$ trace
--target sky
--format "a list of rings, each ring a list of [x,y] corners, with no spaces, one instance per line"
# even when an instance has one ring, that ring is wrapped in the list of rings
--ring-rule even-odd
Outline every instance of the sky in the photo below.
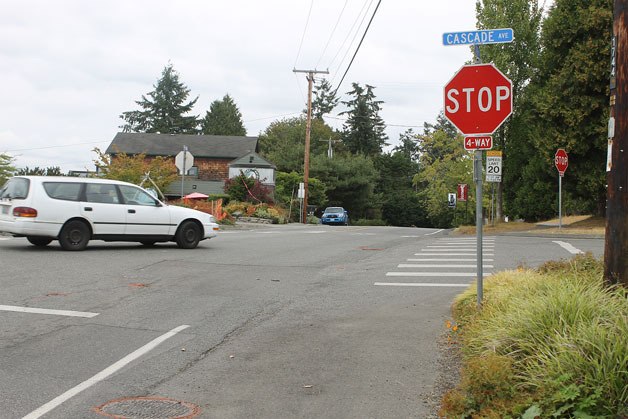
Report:
[[[294,73],[293,69],[330,71],[326,77],[334,88],[338,86],[376,5],[378,0],[178,0],[118,0],[96,1],[72,0],[0,0],[0,78],[3,88],[0,97],[0,152],[13,156],[15,167],[60,167],[62,171],[94,169],[95,147],[105,150],[123,123],[121,112],[139,109],[135,102],[153,89],[164,67],[171,63],[182,81],[198,99],[193,114],[203,117],[212,102],[228,94],[235,100],[249,135],[258,136],[274,121],[298,115],[307,105],[307,82],[305,74]],[[424,121],[433,123],[443,104],[443,88],[456,71],[473,56],[465,46],[442,46],[442,33],[475,29],[475,0],[382,0],[355,59],[338,91],[341,100],[347,100],[353,82],[375,86],[376,99],[384,101],[380,115],[385,121],[391,147],[397,143],[400,134],[409,128],[421,133]],[[342,127],[339,107],[325,120],[337,129]]]

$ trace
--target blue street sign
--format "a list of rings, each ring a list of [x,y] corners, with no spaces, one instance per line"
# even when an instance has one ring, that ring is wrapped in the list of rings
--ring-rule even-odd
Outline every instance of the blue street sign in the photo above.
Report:
[[[443,43],[446,46],[461,45],[475,45],[501,43],[508,43],[513,41],[514,39],[513,29],[509,28],[503,28],[501,29],[496,29],[472,31],[445,33],[443,35]]]

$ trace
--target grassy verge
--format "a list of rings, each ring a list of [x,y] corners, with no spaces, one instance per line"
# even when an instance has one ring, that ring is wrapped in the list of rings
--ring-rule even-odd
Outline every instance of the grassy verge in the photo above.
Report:
[[[444,396],[440,415],[449,418],[514,418],[561,417],[588,418],[593,417],[628,418],[628,292],[621,288],[610,290],[602,286],[602,263],[589,255],[581,255],[568,262],[550,262],[538,269],[499,273],[485,280],[485,300],[483,310],[477,311],[474,285],[456,298],[453,309],[457,330],[450,329],[462,346],[463,366],[459,385]]]
[[[537,234],[553,234],[557,233],[566,234],[582,234],[605,235],[605,219],[600,217],[584,216],[567,216],[562,218],[562,228],[558,229],[559,219],[550,220],[540,223],[515,222],[490,224],[483,226],[483,232],[487,234],[495,234],[511,232],[533,232]],[[473,235],[477,232],[475,226],[460,226],[455,230],[456,234],[469,235]]]

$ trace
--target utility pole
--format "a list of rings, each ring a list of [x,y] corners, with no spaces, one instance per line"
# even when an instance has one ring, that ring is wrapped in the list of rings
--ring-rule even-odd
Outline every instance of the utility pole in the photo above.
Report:
[[[628,0],[614,0],[614,19],[611,52],[610,97],[610,117],[608,125],[607,187],[606,226],[604,264],[604,280],[608,286],[621,284],[628,289],[628,260],[626,256],[628,252],[628,201],[628,78],[626,72],[628,68]]]
[[[310,140],[312,105],[312,91],[314,78],[314,74],[330,74],[327,70],[323,71],[313,70],[301,70],[293,69],[294,73],[307,73],[308,87],[307,114],[305,141],[304,168],[304,193],[302,215],[304,225],[307,221],[308,187],[309,169]]]

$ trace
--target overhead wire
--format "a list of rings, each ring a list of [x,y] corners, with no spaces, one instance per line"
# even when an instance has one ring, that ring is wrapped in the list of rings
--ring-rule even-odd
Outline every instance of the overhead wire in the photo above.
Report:
[[[312,10],[314,2],[314,0],[311,0],[311,2],[307,17],[306,22],[302,36],[298,50],[295,60],[294,66],[292,67],[296,67],[301,51],[302,47],[309,23]]]
[[[348,0],[345,0],[345,2],[332,31],[323,50],[320,57],[315,66],[315,68],[317,68],[325,54],[335,33],[340,21],[342,17],[348,2]]]
[[[334,95],[336,93],[342,84],[343,81],[352,65],[353,62],[363,42],[378,9],[381,3],[381,0],[379,0],[375,8],[367,26],[362,37],[350,62],[343,76],[338,85],[334,91]]]
[[[344,49],[345,52],[343,57],[338,65],[338,69],[341,67],[355,39],[364,20],[368,13],[370,6],[374,0],[370,0],[369,4],[365,2],[362,7],[346,36],[337,52],[332,59],[329,65],[330,69],[332,67],[338,56]],[[347,41],[353,33],[353,36],[351,41],[345,51],[345,45]],[[362,16],[360,23],[356,28],[356,25],[360,19]],[[335,74],[331,81],[335,80]],[[355,33],[353,32],[355,27]]]

